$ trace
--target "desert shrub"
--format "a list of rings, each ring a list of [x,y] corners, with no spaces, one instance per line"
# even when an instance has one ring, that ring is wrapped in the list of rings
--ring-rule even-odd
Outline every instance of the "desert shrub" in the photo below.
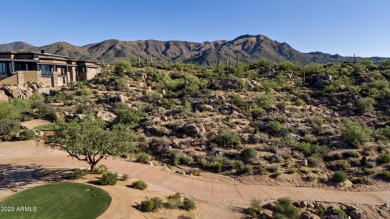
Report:
[[[131,63],[125,60],[119,60],[114,69],[114,71],[117,75],[122,76],[123,76],[128,73],[132,72],[132,68]]]
[[[242,160],[234,160],[232,164],[232,168],[236,170],[241,170],[243,169],[245,164],[244,163]]]
[[[117,114],[117,117],[114,122],[115,123],[117,124],[120,123],[124,124],[129,125],[132,127],[136,127],[140,122],[144,115],[144,113],[139,109],[140,110],[135,110],[127,106],[127,104],[118,102],[120,103],[115,103],[113,106],[113,111],[116,116]]]
[[[259,218],[261,214],[262,209],[261,205],[261,201],[260,201],[256,199],[252,199],[251,201],[250,208],[249,206],[246,210],[246,213],[250,215],[253,218]]]
[[[115,86],[116,90],[122,90],[128,87],[128,85],[125,78],[117,78],[113,81],[115,82]]]
[[[19,135],[19,139],[23,141],[30,140],[34,138],[35,136],[35,135],[34,131],[27,129],[28,130],[23,130]]]
[[[181,208],[188,211],[190,210],[194,210],[196,208],[196,204],[195,203],[192,199],[185,197],[182,204]]]
[[[326,148],[323,147],[317,144],[313,144],[306,142],[301,142],[296,145],[295,149],[303,153],[304,155],[308,157],[310,156],[319,157],[323,157],[326,153]]]
[[[262,165],[260,165],[258,169],[259,175],[266,175],[267,173],[267,168],[266,168]]]
[[[348,176],[344,171],[340,170],[336,172],[332,175],[331,180],[333,182],[337,183],[341,183],[347,180],[348,178]]]
[[[355,151],[346,151],[342,153],[343,156],[347,158],[356,158],[360,157],[360,156],[359,152]]]
[[[342,209],[333,209],[332,211],[332,215],[338,215],[342,217],[343,218],[348,218],[348,216],[344,210]]]
[[[385,140],[390,140],[390,126],[387,126],[378,130],[379,138]]]
[[[298,106],[302,106],[306,105],[306,102],[303,100],[299,98],[298,97],[295,101],[295,104]]]
[[[376,173],[374,172],[376,172],[374,168],[363,168],[363,171],[364,175],[372,175]]]
[[[16,120],[8,118],[2,118],[4,119],[0,119],[0,139],[9,140],[16,135],[17,132],[19,131],[20,123],[18,120]]]
[[[100,164],[100,165],[96,167],[93,169],[93,173],[98,174],[102,174],[108,172],[108,167],[106,165],[102,164]]]
[[[377,157],[377,162],[381,163],[382,164],[386,164],[390,163],[390,154],[382,154]]]
[[[56,108],[50,105],[46,104],[42,102],[33,102],[31,107],[35,109],[35,113],[38,118],[52,119],[55,118],[55,112],[57,111]]]
[[[357,123],[348,122],[345,126],[345,130],[343,134],[343,137],[344,141],[352,145],[356,148],[357,148],[363,143],[369,140],[371,136],[372,131],[368,128],[366,128]]]
[[[271,173],[275,173],[279,171],[280,169],[280,165],[274,165],[267,167],[266,170]]]
[[[267,131],[270,135],[275,136],[281,136],[287,133],[287,128],[283,126],[280,122],[276,121],[271,121],[273,122],[268,123],[267,127]]]
[[[249,165],[245,165],[242,170],[243,173],[252,174],[253,174],[253,166],[248,164]]]
[[[174,153],[173,164],[176,165],[182,164],[187,165],[191,165],[194,161],[192,157],[181,152],[176,152]]]
[[[127,181],[129,179],[129,175],[127,174],[123,174],[121,178],[122,181]]]
[[[186,170],[186,174],[192,174],[194,176],[200,176],[201,174],[200,170],[198,169],[191,169],[187,171]]]
[[[307,158],[308,164],[310,167],[317,167],[321,166],[322,162],[322,159],[318,157],[310,156],[312,157],[309,157]]]
[[[141,152],[143,153],[138,154],[136,160],[138,162],[142,163],[146,163],[150,161],[151,157],[149,154],[145,153]]]
[[[384,179],[389,180],[390,180],[390,171],[388,170],[386,170],[381,173],[380,174]]]
[[[365,97],[367,98],[362,98],[357,101],[357,104],[360,110],[364,112],[368,112],[373,110],[374,108],[374,104],[376,103],[375,99],[374,99],[370,97]]]
[[[107,173],[103,173],[103,174],[99,180],[99,184],[102,185],[115,185],[117,183],[118,179],[118,174],[109,172],[105,172]]]
[[[293,206],[291,200],[288,198],[278,198],[276,202],[274,208],[272,209],[273,213],[273,215],[272,213],[273,218],[281,218],[298,219],[300,216],[299,209]]]
[[[259,117],[265,114],[266,111],[261,107],[260,107],[256,105],[255,105],[252,110],[252,117],[255,118]]]
[[[73,169],[71,174],[68,177],[69,179],[74,180],[79,179],[87,175],[88,174],[88,170],[84,170],[77,168],[75,169]]]
[[[259,106],[265,107],[266,108],[271,107],[274,103],[274,97],[271,95],[256,95],[255,98],[255,103]]]
[[[167,206],[168,208],[172,209],[176,209],[180,208],[180,207],[182,204],[181,197],[180,193],[176,193],[176,194],[168,196],[167,201],[168,199]]]
[[[255,158],[256,158],[257,154],[257,151],[253,148],[245,148],[241,153],[241,157],[244,162],[249,162]]]
[[[140,203],[139,207],[141,211],[148,212],[156,212],[160,209],[161,209],[163,205],[163,201],[158,197],[155,197],[151,198],[147,198]]]
[[[141,180],[139,180],[132,183],[132,188],[134,188],[140,190],[145,190],[147,188],[147,184],[143,181]]]
[[[240,144],[240,139],[238,135],[234,132],[230,131],[223,131],[214,138],[213,141],[215,143],[220,147],[229,149],[232,148],[238,148]]]
[[[5,119],[7,118],[11,120],[15,120],[21,117],[21,111],[16,106],[9,102],[5,101],[0,101],[0,121],[1,119]]]

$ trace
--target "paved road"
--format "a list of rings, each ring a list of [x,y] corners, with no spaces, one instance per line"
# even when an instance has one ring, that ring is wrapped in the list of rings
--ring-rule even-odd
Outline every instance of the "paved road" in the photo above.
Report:
[[[175,191],[203,199],[210,199],[228,201],[247,201],[253,198],[264,200],[269,200],[287,196],[294,200],[320,201],[345,203],[376,204],[390,203],[390,191],[374,192],[352,192],[336,191],[303,187],[288,187],[256,185],[230,184],[208,181],[194,177],[181,175],[161,170],[151,166],[124,161],[120,159],[107,159],[102,162],[108,166],[109,170],[115,172],[122,174],[127,174],[132,177]],[[65,152],[52,149],[42,144],[37,146],[35,142],[31,141],[25,142],[4,142],[0,143],[0,170],[5,170],[5,182],[26,186],[33,180],[28,177],[33,170],[41,168],[64,168],[87,167],[85,163],[69,158]]]

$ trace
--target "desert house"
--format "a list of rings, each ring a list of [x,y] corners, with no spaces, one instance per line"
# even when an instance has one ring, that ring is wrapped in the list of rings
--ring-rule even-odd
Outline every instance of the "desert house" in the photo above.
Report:
[[[79,60],[69,57],[45,53],[43,49],[41,53],[29,52],[0,52],[0,85],[14,85],[23,84],[27,82],[41,82],[47,87],[59,87],[72,82],[88,80],[95,77],[97,74],[101,73],[101,68],[97,63],[85,60]]]

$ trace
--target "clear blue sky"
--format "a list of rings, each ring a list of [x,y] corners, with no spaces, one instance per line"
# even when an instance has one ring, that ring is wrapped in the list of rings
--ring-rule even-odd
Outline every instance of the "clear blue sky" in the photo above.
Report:
[[[34,45],[40,46],[60,41],[65,41],[75,45],[83,45],[108,39],[131,40],[147,39],[168,40],[181,40],[201,42],[222,39],[230,40],[244,34],[262,34],[280,42],[286,42],[298,50],[304,52],[318,51],[351,56],[355,53],[359,56],[383,56],[390,57],[390,0],[384,0],[105,0],[6,0],[1,2],[1,12],[2,18],[0,36],[0,44],[16,41],[24,41]]]

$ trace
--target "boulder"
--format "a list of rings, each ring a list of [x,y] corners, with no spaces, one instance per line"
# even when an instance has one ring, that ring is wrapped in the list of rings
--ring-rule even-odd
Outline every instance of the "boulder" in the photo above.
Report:
[[[225,102],[225,97],[221,95],[212,95],[214,96],[209,96],[208,98],[208,102],[211,104],[218,101],[219,102]]]
[[[239,109],[235,106],[230,104],[226,104],[222,105],[219,109],[219,113],[225,115],[231,115],[233,112],[238,110]]]
[[[18,86],[8,86],[4,87],[4,93],[7,95],[12,98],[16,98],[27,99],[33,96],[33,92],[32,88],[20,85],[16,85]]]
[[[114,121],[117,117],[115,114],[107,111],[104,111],[100,110],[99,112],[98,110],[97,117],[98,117],[102,119],[102,120],[106,122],[110,122]]]
[[[183,126],[183,129],[186,135],[194,137],[194,136],[198,136],[200,133],[200,128],[195,124],[187,124]]]
[[[356,209],[357,210],[352,210],[347,214],[353,219],[358,219],[363,218],[363,213]]]
[[[4,92],[3,90],[0,90],[0,101],[8,101],[9,98],[8,97]]]

